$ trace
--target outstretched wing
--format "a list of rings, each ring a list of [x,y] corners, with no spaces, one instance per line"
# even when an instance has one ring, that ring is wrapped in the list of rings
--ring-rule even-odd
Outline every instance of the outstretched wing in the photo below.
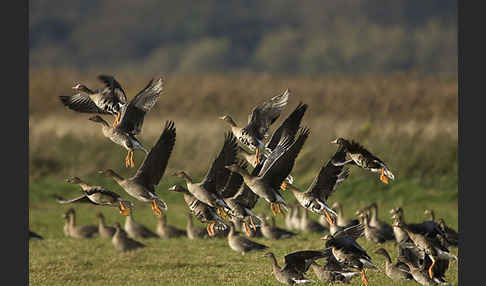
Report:
[[[121,117],[120,122],[116,128],[129,134],[136,135],[140,133],[144,118],[147,112],[149,112],[158,100],[163,90],[164,82],[162,78],[159,78],[157,81],[151,80],[146,87],[142,90],[127,104],[122,106]]]
[[[296,159],[298,155],[310,133],[309,128],[302,128],[299,132],[299,136],[291,146],[287,148],[289,144],[289,137],[284,137],[279,143],[274,151],[269,156],[265,162],[259,175],[263,176],[263,180],[267,181],[273,189],[278,189],[283,181],[290,173],[294,165]]]
[[[248,134],[248,135],[261,141],[263,141],[271,124],[273,124],[278,118],[280,114],[283,109],[287,104],[290,91],[287,89],[281,94],[273,97],[265,101],[254,108],[249,115],[248,121],[248,125],[242,131]]]
[[[300,102],[294,110],[284,121],[273,133],[270,139],[266,145],[266,148],[273,150],[277,145],[280,140],[284,135],[289,136],[293,141],[300,127],[300,124],[308,106]]]
[[[98,79],[104,83],[106,87],[109,91],[111,95],[112,96],[116,97],[119,102],[124,103],[128,103],[127,99],[126,94],[121,85],[113,76],[107,75],[100,75],[99,74]]]
[[[52,197],[54,197],[58,203],[62,204],[77,203],[87,203],[96,204],[90,200],[87,196],[88,195],[83,194],[83,195],[70,199],[66,199],[60,196],[56,195],[52,195]]]
[[[89,96],[88,94],[82,92],[69,96],[59,96],[60,99],[63,105],[67,107],[72,110],[83,113],[111,114],[106,111],[99,108],[95,103]]]
[[[231,173],[225,166],[231,165],[237,162],[237,153],[238,149],[237,140],[235,136],[230,132],[226,132],[224,144],[219,154],[212,164],[211,167],[202,182],[203,187],[210,192],[216,193],[224,187]]]
[[[176,140],[176,129],[173,121],[166,121],[164,129],[156,144],[150,151],[137,171],[133,178],[136,181],[153,191],[160,181],[165,171]]]
[[[242,185],[243,183],[243,178],[240,173],[234,172],[230,172],[230,174],[224,187],[221,191],[217,190],[222,198],[229,198],[234,196],[238,191]],[[239,160],[237,164],[242,168],[246,170],[248,166],[247,162],[243,160]]]
[[[305,273],[308,269],[314,260],[325,257],[325,254],[321,251],[314,251],[308,250],[310,251],[298,251],[288,254],[284,258],[285,264],[284,268],[289,267],[295,270],[299,273]]]
[[[344,148],[340,147],[330,160],[322,167],[319,173],[315,178],[313,182],[308,189],[308,190],[312,195],[320,198],[325,201],[335,190],[337,186],[349,176],[349,169],[344,167],[344,165],[339,166],[335,166],[332,162],[338,161],[340,162],[345,160],[346,155],[346,151]]]

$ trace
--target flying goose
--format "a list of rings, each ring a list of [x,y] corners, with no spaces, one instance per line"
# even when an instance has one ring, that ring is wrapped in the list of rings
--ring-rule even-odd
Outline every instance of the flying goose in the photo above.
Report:
[[[140,149],[146,153],[149,152],[143,147],[142,143],[134,136],[140,134],[145,115],[151,110],[158,100],[163,90],[164,83],[161,77],[157,81],[151,80],[146,87],[142,90],[128,103],[122,106],[121,110],[120,121],[115,127],[110,126],[105,120],[98,115],[89,118],[89,120],[102,124],[102,132],[104,136],[108,138],[113,142],[125,148],[128,152],[125,161],[125,166],[134,168],[133,154],[135,149]]]
[[[145,158],[134,176],[126,179],[123,178],[112,170],[111,169],[99,171],[100,173],[113,178],[128,194],[140,201],[145,202],[150,202],[152,205],[152,209],[156,215],[160,216],[162,214],[162,210],[167,210],[167,205],[155,192],[155,186],[158,185],[165,171],[172,151],[175,144],[176,136],[176,129],[173,121],[167,121],[163,131],[157,142]]]
[[[265,150],[264,139],[268,136],[267,133],[270,126],[272,124],[277,120],[285,106],[287,105],[290,92],[287,88],[283,93],[266,100],[253,108],[248,117],[248,125],[239,128],[230,115],[225,115],[219,118],[230,124],[232,132],[239,141],[244,145],[249,147],[252,151],[255,150],[255,163],[258,164],[260,160],[260,154],[263,154]]]
[[[313,281],[305,277],[304,275],[307,271],[312,263],[317,259],[324,257],[323,253],[320,251],[304,250],[306,251],[298,251],[285,255],[284,260],[284,265],[281,267],[279,266],[274,254],[270,251],[263,256],[271,259],[273,267],[273,273],[277,280],[282,283],[289,285],[304,284],[304,283],[313,282]]]

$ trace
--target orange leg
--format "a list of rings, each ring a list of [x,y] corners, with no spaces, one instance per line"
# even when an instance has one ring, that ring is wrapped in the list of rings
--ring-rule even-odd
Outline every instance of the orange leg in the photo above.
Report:
[[[246,222],[243,222],[243,226],[248,237],[252,236],[251,235],[251,232],[249,228],[250,227],[248,227]]]
[[[283,190],[287,190],[287,184],[284,180],[284,183],[283,181],[280,188]]]
[[[212,236],[216,235],[215,234],[215,224],[217,224],[213,222],[211,225],[211,228]]]
[[[382,168],[381,171],[380,179],[383,183],[388,184],[389,180],[387,179],[389,178],[384,175],[384,168]]]
[[[429,275],[431,279],[432,279],[434,275],[433,276],[433,271],[432,269],[435,264],[435,260],[434,260],[428,270]]]
[[[209,236],[211,236],[210,224],[207,224],[206,229]]]
[[[130,213],[130,208],[125,207],[121,201],[119,202],[120,206],[120,214],[125,215],[123,216],[128,216]]]
[[[277,206],[278,212],[284,216],[284,213],[281,208],[281,204],[279,203],[277,203]]]
[[[271,210],[274,216],[278,215],[277,214],[277,210],[276,212],[275,205],[272,203],[270,203]]]
[[[125,159],[125,163],[126,167],[129,167],[130,163],[129,160],[130,156],[129,158],[130,154],[130,152],[129,150]]]
[[[323,210],[326,220],[329,224],[330,225],[332,226],[334,223],[334,222],[330,216],[329,215],[328,213],[325,209]]]
[[[256,165],[258,165],[260,161],[259,158],[259,149],[257,148],[256,147],[255,160]]]
[[[252,216],[250,216],[250,223],[254,231],[255,230],[256,232],[256,225],[255,224]]]
[[[117,126],[119,121],[120,113],[117,113],[115,116],[113,123],[113,127],[116,127]]]
[[[130,161],[130,165],[133,169],[135,166],[133,158],[134,152],[135,151],[131,151]]]
[[[153,200],[152,203],[152,209],[157,216],[161,216],[162,215],[162,211],[160,209],[157,205],[156,200]]]
[[[365,271],[363,268],[361,271],[361,276],[362,280],[365,285],[366,286],[368,286],[368,281],[365,275]]]

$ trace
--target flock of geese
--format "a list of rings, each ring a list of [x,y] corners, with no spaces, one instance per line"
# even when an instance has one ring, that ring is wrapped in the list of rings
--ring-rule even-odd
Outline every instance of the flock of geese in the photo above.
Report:
[[[274,275],[279,282],[291,285],[313,282],[303,275],[311,268],[319,280],[326,282],[348,282],[359,274],[364,284],[369,285],[365,273],[366,268],[382,271],[392,280],[414,280],[423,285],[447,284],[444,278],[450,259],[458,260],[447,248],[457,247],[458,233],[446,226],[443,220],[435,220],[433,211],[427,210],[432,219],[419,223],[406,223],[402,207],[391,209],[390,213],[394,222],[390,225],[379,219],[376,203],[356,211],[356,220],[344,217],[342,207],[338,202],[328,206],[328,199],[350,174],[348,166],[355,166],[379,174],[379,179],[386,184],[395,177],[385,163],[357,142],[340,137],[330,142],[337,145],[336,153],[317,171],[313,182],[304,190],[298,188],[291,173],[298,156],[310,134],[309,128],[300,125],[308,106],[301,102],[269,137],[268,131],[287,104],[290,94],[289,89],[255,106],[251,111],[246,125],[238,125],[229,114],[219,117],[231,127],[225,134],[220,151],[209,167],[205,177],[199,183],[190,174],[191,170],[180,170],[172,174],[182,180],[167,190],[181,193],[190,212],[186,230],[169,225],[165,213],[169,207],[155,191],[163,176],[176,141],[176,129],[174,121],[166,121],[159,139],[149,151],[136,137],[141,133],[144,117],[157,102],[164,89],[164,78],[153,80],[129,101],[120,83],[113,76],[101,75],[97,77],[105,86],[93,91],[81,83],[73,87],[77,94],[59,97],[64,106],[77,112],[95,114],[88,119],[99,124],[104,136],[126,149],[125,167],[134,168],[134,151],[140,149],[147,155],[132,177],[124,178],[112,169],[100,170],[99,173],[111,178],[132,198],[140,202],[149,204],[159,220],[155,232],[133,219],[134,203],[105,187],[92,185],[77,177],[68,177],[65,182],[78,185],[83,194],[69,200],[57,195],[56,200],[62,204],[85,202],[100,206],[116,207],[126,218],[124,228],[118,222],[112,227],[106,225],[102,213],[97,213],[98,225],[76,225],[75,210],[71,207],[65,214],[64,235],[75,238],[89,238],[95,236],[110,238],[118,251],[132,251],[145,246],[138,238],[173,238],[186,236],[191,239],[220,237],[226,238],[231,249],[240,253],[267,250],[268,246],[252,241],[251,237],[263,237],[274,240],[294,237],[298,232],[327,233],[322,238],[326,249],[296,251],[285,256],[281,267],[272,251],[265,254],[272,262]],[[388,252],[381,247],[373,253],[385,256],[385,269],[381,270],[356,240],[362,236],[379,245],[387,241],[396,241],[398,256],[394,263]],[[254,213],[254,207],[260,197],[267,202],[273,215],[285,215],[285,229],[277,226],[273,217]],[[280,192],[289,190],[297,201],[293,204],[287,203]],[[206,225],[206,229],[194,227],[193,216]],[[112,125],[99,115],[110,115],[114,117]],[[320,215],[319,221],[311,220],[309,212]],[[326,264],[316,264],[318,259],[326,259]]]

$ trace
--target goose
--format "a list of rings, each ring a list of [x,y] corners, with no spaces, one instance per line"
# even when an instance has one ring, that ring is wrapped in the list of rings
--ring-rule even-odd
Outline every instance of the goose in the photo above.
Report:
[[[168,225],[167,220],[167,216],[163,213],[159,218],[159,220],[156,229],[156,233],[162,238],[166,239],[180,237],[184,237],[187,235],[186,231],[170,225]]]
[[[390,256],[387,251],[383,248],[380,248],[374,252],[374,253],[385,256],[385,274],[391,279],[395,281],[404,280],[409,280],[413,279],[409,266],[403,262],[399,261],[393,263]]]
[[[360,274],[359,272],[351,271],[344,268],[336,259],[330,250],[331,249],[327,249],[323,251],[324,256],[327,260],[326,264],[320,265],[314,261],[310,266],[316,276],[320,281],[328,283],[340,282],[345,283],[349,283],[352,278]]]
[[[227,227],[224,221],[217,212],[217,209],[210,206],[199,200],[195,197],[184,187],[179,184],[175,184],[167,190],[176,192],[183,193],[184,197],[184,201],[189,208],[192,214],[196,216],[200,222],[207,224],[206,230],[209,236],[214,236],[216,233],[216,226],[226,229]]]
[[[76,238],[92,238],[97,235],[98,235],[98,227],[93,225],[82,225],[80,226],[76,225],[75,212],[76,211],[72,208],[71,208],[65,213],[65,217],[68,223],[67,224],[67,230],[65,227],[65,231],[66,233],[66,229],[69,237]]]
[[[265,148],[264,141],[267,136],[268,129],[279,117],[282,111],[288,103],[288,99],[291,91],[287,89],[281,94],[273,97],[259,104],[253,108],[248,117],[248,124],[243,127],[239,127],[235,122],[230,115],[225,115],[218,118],[221,119],[231,126],[231,131],[238,140],[238,141],[252,150],[256,150],[255,157],[255,162],[257,165],[260,161],[260,154],[264,154]]]
[[[162,210],[167,210],[167,205],[155,192],[155,186],[158,185],[165,171],[172,151],[175,144],[176,136],[176,129],[173,121],[167,121],[163,131],[155,145],[147,155],[137,171],[132,177],[125,179],[111,169],[103,170],[98,172],[112,178],[119,185],[130,195],[140,201],[145,202],[150,202],[152,205],[152,209],[156,215],[160,216],[162,214]]]
[[[104,88],[93,91],[86,86],[79,83],[72,87],[72,89],[79,93],[69,96],[61,96],[59,97],[63,105],[72,110],[83,113],[112,114],[114,117],[113,127],[117,125],[119,121],[122,107],[127,103],[127,98],[125,92],[118,81],[113,76],[107,75],[99,75],[97,78],[105,84]]]
[[[370,213],[369,218],[369,226],[377,228],[381,232],[382,232],[386,240],[393,240],[395,239],[393,230],[392,226],[378,218],[378,206],[376,202],[374,202],[369,206],[366,208],[369,209]]]
[[[273,273],[277,280],[282,283],[289,285],[292,285],[308,283],[313,281],[305,277],[304,275],[307,271],[312,263],[317,259],[324,257],[323,253],[321,251],[306,250],[302,251],[298,251],[285,255],[284,260],[284,265],[281,267],[279,266],[274,254],[270,251],[263,256],[271,259],[273,267]]]
[[[342,161],[337,161],[333,164],[339,165],[350,164],[358,166],[364,169],[369,170],[376,173],[381,172],[380,179],[383,183],[388,184],[389,179],[394,180],[394,175],[389,169],[383,161],[371,153],[358,143],[358,142],[346,140],[346,139],[340,137],[330,142],[344,147],[347,153],[351,158],[350,160]]]
[[[187,223],[186,230],[187,236],[189,239],[193,239],[206,238],[209,236],[204,228],[198,228],[194,226],[191,213],[189,213],[185,216],[187,216]]]
[[[123,230],[118,222],[115,225],[115,227],[116,231],[112,238],[112,243],[114,246],[116,250],[123,252],[132,251],[140,248],[144,248],[145,246],[144,244],[128,237],[127,233]]]
[[[230,175],[230,171],[224,166],[236,163],[237,158],[237,142],[232,133],[229,132],[225,134],[225,138],[223,146],[217,157],[216,157],[206,175],[201,182],[197,183],[188,175],[186,171],[181,170],[174,173],[174,176],[185,179],[188,191],[198,200],[214,208],[218,208],[218,213],[220,213],[224,216],[230,209],[223,198],[224,195],[221,191],[225,186]]]
[[[229,224],[229,233],[227,237],[228,244],[233,251],[239,252],[243,255],[248,252],[255,251],[262,251],[268,248],[268,246],[255,242],[244,237],[239,236],[235,231],[235,227],[233,223],[231,221]]]
[[[267,201],[270,205],[273,215],[277,216],[277,208],[279,213],[283,214],[281,207],[282,206],[287,210],[285,201],[279,191],[282,183],[291,171],[298,155],[310,133],[309,129],[303,127],[299,132],[298,138],[293,143],[290,137],[286,136],[282,137],[277,146],[270,154],[268,158],[264,162],[257,176],[252,171],[252,175],[246,170],[242,168],[236,163],[225,167],[231,171],[239,173],[243,178],[244,182],[253,192]]]
[[[300,205],[304,208],[320,215],[323,214],[327,216],[337,216],[336,212],[329,207],[326,202],[329,196],[336,190],[337,186],[349,176],[349,169],[342,166],[335,166],[332,164],[333,160],[344,160],[346,153],[344,148],[340,148],[326,164],[321,168],[319,172],[305,192],[303,192],[291,184],[283,183],[281,187],[284,190],[290,190]]]
[[[100,237],[108,238],[112,238],[116,230],[115,227],[107,226],[106,227],[105,222],[103,214],[100,212],[97,213],[98,223],[98,230]]]
[[[331,207],[334,209],[336,209],[336,214],[337,214],[336,218],[336,222],[335,222],[338,226],[343,227],[359,224],[359,220],[355,219],[352,220],[344,216],[343,206],[340,202],[336,201]]]
[[[268,239],[276,240],[290,238],[296,235],[295,233],[286,230],[278,227],[275,224],[274,217],[270,217],[266,216],[262,221],[261,226],[261,231],[263,236]],[[267,221],[272,220],[272,224],[271,224]]]
[[[128,103],[122,106],[119,124],[114,127],[109,125],[105,120],[98,115],[88,118],[92,121],[102,125],[102,131],[103,135],[115,143],[125,148],[128,152],[125,161],[125,166],[133,168],[135,167],[133,159],[134,150],[139,149],[148,154],[148,151],[136,137],[141,131],[142,126],[146,113],[150,111],[157,102],[163,90],[163,81],[160,77],[157,81],[151,80],[146,87],[142,90]]]
[[[364,235],[367,240],[372,242],[381,244],[385,242],[387,240],[386,237],[385,233],[382,232],[382,230],[376,227],[371,226],[369,221],[370,221],[369,217],[367,213],[360,213],[359,217],[361,221],[360,222],[364,227]]]
[[[111,206],[118,207],[120,214],[124,215],[128,215],[133,205],[130,201],[124,199],[116,193],[109,190],[103,187],[90,185],[83,181],[78,177],[69,177],[65,179],[65,181],[72,184],[78,184],[81,188],[83,192],[83,195],[70,199],[66,200],[61,197],[57,196],[57,202],[61,204],[77,203],[87,199],[87,201],[95,205],[106,206]]]
[[[129,236],[134,239],[141,238],[159,238],[159,235],[155,233],[149,229],[145,226],[137,222],[133,219],[133,214],[131,213],[126,217],[125,222],[124,229]]]

